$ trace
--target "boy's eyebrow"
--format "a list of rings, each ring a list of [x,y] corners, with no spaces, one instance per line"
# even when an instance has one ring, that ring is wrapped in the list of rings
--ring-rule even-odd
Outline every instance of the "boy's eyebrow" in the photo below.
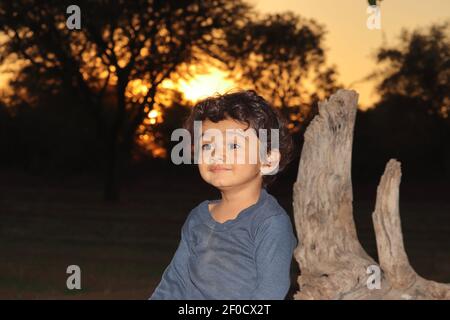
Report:
[[[248,136],[244,134],[240,133],[245,130],[239,129],[240,130],[232,129],[226,129],[225,132],[225,134],[235,134],[240,136],[244,138],[247,138]],[[200,137],[203,138],[205,134],[207,131],[207,130],[203,132],[202,133]],[[214,134],[213,135],[214,137]]]

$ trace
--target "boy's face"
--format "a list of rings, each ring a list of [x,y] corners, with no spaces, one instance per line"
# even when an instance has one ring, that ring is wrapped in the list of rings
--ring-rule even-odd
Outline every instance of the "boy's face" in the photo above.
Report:
[[[199,170],[203,179],[210,184],[218,188],[228,188],[241,185],[248,183],[262,183],[261,164],[259,157],[259,153],[260,143],[255,131],[251,128],[246,130],[248,124],[239,122],[231,118],[227,118],[216,123],[207,119],[202,122],[202,135],[199,142],[199,148],[201,152],[199,156]]]

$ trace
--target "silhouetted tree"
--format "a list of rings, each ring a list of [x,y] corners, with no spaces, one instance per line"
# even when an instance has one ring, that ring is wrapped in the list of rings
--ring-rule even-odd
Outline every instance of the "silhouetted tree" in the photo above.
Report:
[[[8,38],[7,44],[0,49],[1,56],[14,56],[25,65],[13,83],[15,90],[15,101],[35,105],[48,95],[61,94],[65,99],[78,101],[94,119],[98,135],[102,140],[105,156],[105,200],[115,200],[119,198],[119,174],[122,167],[128,162],[137,129],[145,117],[154,107],[163,82],[182,65],[188,63],[197,63],[204,57],[199,50],[224,41],[225,30],[237,28],[238,22],[245,20],[250,6],[240,1],[213,0],[204,1],[138,0],[134,1],[114,0],[92,1],[78,1],[77,5],[81,8],[81,30],[66,29],[66,9],[73,1],[53,1],[19,0],[0,2],[0,28]]]
[[[377,53],[377,63],[386,67],[376,71],[372,76],[381,78],[377,90],[381,96],[382,100],[387,100],[393,95],[401,95],[416,98],[423,101],[429,113],[448,118],[450,111],[450,38],[450,22],[431,26],[428,30],[417,30],[410,32],[403,30],[400,39],[400,43],[392,47],[381,48]]]
[[[450,23],[436,24],[425,30],[403,31],[400,37],[400,43],[392,47],[386,47],[379,49],[376,56],[377,62],[381,67],[368,77],[380,80],[377,89],[381,99],[376,105],[374,110],[369,111],[368,117],[373,119],[371,130],[378,136],[374,140],[384,152],[390,152],[388,157],[401,157],[406,158],[406,171],[410,165],[416,171],[426,172],[434,167],[441,175],[443,170],[450,176],[450,46]]]
[[[232,30],[226,35],[228,46],[223,51],[213,51],[214,47],[208,48],[212,51],[211,55],[222,61],[226,61],[229,67],[240,81],[247,86],[255,88],[258,92],[282,110],[286,117],[291,120],[292,131],[298,131],[303,123],[311,114],[311,108],[317,100],[326,98],[339,87],[336,78],[337,74],[334,67],[327,66],[325,52],[323,48],[324,28],[313,20],[305,19],[291,12],[279,14],[272,14],[255,17],[241,28]]]

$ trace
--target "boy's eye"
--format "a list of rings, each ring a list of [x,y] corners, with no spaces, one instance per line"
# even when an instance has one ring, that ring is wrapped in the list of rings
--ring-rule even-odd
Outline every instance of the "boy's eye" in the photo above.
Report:
[[[209,143],[205,143],[207,144],[203,144],[201,148],[203,149],[201,150],[209,150],[211,148],[211,144]]]
[[[229,146],[230,149],[239,149],[240,147],[240,145],[236,143],[230,143]]]

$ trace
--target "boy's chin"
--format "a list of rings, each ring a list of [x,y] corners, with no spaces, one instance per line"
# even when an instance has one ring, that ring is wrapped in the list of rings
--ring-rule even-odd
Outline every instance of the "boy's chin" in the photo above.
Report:
[[[231,188],[236,185],[236,184],[231,181],[226,181],[225,179],[223,180],[217,180],[209,181],[208,183],[214,187],[220,189],[226,189],[224,190]]]
[[[208,181],[209,184],[216,188],[220,190],[228,190],[238,186],[241,186],[249,182],[252,179],[240,179],[228,177],[228,178],[215,179]]]

